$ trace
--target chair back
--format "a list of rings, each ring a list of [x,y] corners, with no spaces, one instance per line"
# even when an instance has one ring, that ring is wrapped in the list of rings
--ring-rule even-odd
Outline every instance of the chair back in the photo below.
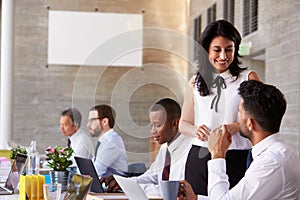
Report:
[[[128,169],[128,175],[129,177],[138,176],[144,173],[144,171],[145,173],[147,169],[145,163],[131,163],[133,164],[129,164]]]

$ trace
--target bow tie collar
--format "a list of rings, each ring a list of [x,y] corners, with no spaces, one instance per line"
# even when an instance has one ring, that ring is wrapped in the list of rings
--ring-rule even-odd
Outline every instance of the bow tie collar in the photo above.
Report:
[[[226,89],[226,85],[223,77],[219,75],[213,80],[212,84],[212,88],[217,88],[217,93],[213,99],[211,104],[211,108],[212,110],[215,104],[215,111],[218,112],[218,104],[221,94],[221,89]]]

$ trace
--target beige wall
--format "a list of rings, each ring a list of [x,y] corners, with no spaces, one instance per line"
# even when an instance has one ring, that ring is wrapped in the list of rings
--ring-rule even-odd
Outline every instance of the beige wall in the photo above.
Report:
[[[15,5],[15,30],[14,103],[14,117],[12,139],[16,142],[27,146],[32,139],[37,141],[38,150],[42,153],[48,145],[66,145],[66,139],[61,136],[59,129],[59,121],[60,113],[63,109],[73,106],[79,108],[83,115],[82,127],[86,130],[86,126],[88,110],[93,104],[112,104],[116,108],[118,123],[116,128],[124,138],[130,162],[142,161],[149,162],[149,137],[150,133],[148,117],[148,110],[151,104],[158,99],[165,97],[176,98],[181,104],[182,101],[187,70],[187,49],[184,35],[187,31],[188,16],[186,12],[187,8],[185,1],[179,0],[167,0],[163,1],[153,0],[47,0],[40,1],[33,0],[16,0]],[[47,65],[47,52],[48,10],[104,12],[143,14],[144,27],[153,27],[144,31],[143,68],[128,67],[115,67],[107,68],[103,66],[95,67],[65,66]]]

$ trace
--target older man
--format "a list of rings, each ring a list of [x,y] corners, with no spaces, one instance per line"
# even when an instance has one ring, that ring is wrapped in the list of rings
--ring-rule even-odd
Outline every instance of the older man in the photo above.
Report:
[[[74,156],[84,157],[89,159],[93,158],[94,154],[94,147],[91,139],[89,135],[80,128],[81,122],[82,117],[80,112],[76,109],[74,108],[70,108],[63,111],[62,111],[60,119],[60,128],[61,132],[64,136],[68,137],[68,146],[70,146],[74,151]],[[73,158],[73,163],[75,163],[74,159]]]

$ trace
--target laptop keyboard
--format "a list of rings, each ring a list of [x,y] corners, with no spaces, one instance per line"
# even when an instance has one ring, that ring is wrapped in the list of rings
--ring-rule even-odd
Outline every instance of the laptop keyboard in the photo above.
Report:
[[[7,176],[0,176],[0,183],[5,183],[7,179]]]

